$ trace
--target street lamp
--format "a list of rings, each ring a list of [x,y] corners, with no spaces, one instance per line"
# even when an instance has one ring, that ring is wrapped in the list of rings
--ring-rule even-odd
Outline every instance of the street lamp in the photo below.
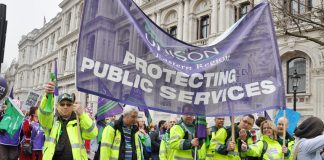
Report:
[[[297,73],[297,71],[295,70],[291,78],[292,80],[292,86],[294,99],[293,100],[293,110],[296,111],[296,103],[297,99],[296,96],[299,83],[299,79],[301,78]]]

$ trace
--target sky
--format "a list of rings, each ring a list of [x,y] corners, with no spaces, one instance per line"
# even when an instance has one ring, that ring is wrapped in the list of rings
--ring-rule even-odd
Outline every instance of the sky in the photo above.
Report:
[[[5,69],[9,67],[13,59],[18,59],[18,44],[21,39],[22,35],[26,35],[34,29],[38,27],[38,29],[42,27],[44,22],[44,15],[47,23],[58,14],[62,9],[57,5],[64,0],[0,0],[0,3],[4,4],[8,7],[6,8],[7,12],[6,18],[8,23],[7,28],[6,38],[5,51],[4,58],[1,70],[3,73]]]

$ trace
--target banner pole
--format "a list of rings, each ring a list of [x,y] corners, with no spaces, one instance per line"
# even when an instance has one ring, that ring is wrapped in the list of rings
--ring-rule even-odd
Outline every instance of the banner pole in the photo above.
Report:
[[[195,133],[195,137],[197,137],[198,127],[198,116],[195,116],[196,125],[195,126],[196,130]],[[196,145],[194,152],[194,160],[196,160],[197,156],[197,147]]]
[[[284,119],[283,134],[283,146],[285,146],[286,140],[286,109],[283,110]],[[285,155],[283,154],[282,153],[283,157],[282,155],[282,160],[286,159],[285,158]]]
[[[234,123],[235,125],[234,120],[234,115],[232,111],[231,122],[231,130],[232,132],[231,133],[232,141],[235,142],[235,136],[234,138],[235,134],[234,131],[235,133],[235,128]]]

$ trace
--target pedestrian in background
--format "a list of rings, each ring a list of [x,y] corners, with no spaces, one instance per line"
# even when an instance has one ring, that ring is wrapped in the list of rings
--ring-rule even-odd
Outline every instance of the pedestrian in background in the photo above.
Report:
[[[294,133],[297,138],[295,143],[294,148],[293,158],[297,158],[297,160],[320,160],[322,159],[320,153],[322,148],[324,148],[324,137],[323,133],[324,129],[324,124],[322,120],[320,118],[316,117],[309,117],[300,124],[296,129]]]

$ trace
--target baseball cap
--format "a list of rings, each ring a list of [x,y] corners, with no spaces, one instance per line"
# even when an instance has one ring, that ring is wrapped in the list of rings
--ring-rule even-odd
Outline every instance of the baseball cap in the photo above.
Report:
[[[67,93],[64,93],[58,96],[58,103],[63,102],[61,101],[66,100],[72,102],[74,101],[74,100],[72,96],[73,95],[71,95]]]

